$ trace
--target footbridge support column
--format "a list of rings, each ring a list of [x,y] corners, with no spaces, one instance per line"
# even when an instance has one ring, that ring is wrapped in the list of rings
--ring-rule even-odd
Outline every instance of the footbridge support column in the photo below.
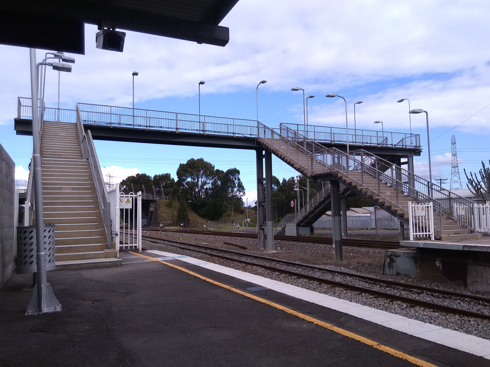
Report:
[[[267,240],[266,245],[267,245],[266,250],[269,251],[274,251],[274,244],[273,221],[273,204],[272,195],[273,197],[272,188],[272,155],[270,151],[266,150],[265,153],[265,170],[266,198],[266,236]]]
[[[341,199],[341,208],[342,218],[341,222],[342,226],[342,235],[344,238],[347,237],[348,228],[347,215],[347,197],[345,196],[344,195]]]
[[[330,181],[331,185],[331,197],[332,219],[332,238],[335,251],[335,261],[343,261],[342,246],[342,234],[341,219],[340,186],[340,182],[333,180]]]
[[[265,180],[264,177],[263,162],[264,150],[257,150],[256,153],[257,184],[257,222],[258,242],[260,250],[265,250],[265,213],[264,211],[266,203],[265,202],[264,184]]]

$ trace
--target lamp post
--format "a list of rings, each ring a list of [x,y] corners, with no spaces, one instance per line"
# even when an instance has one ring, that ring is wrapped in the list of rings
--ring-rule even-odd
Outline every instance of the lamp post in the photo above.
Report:
[[[135,70],[132,74],[132,89],[133,107],[133,126],[134,128],[135,112],[134,114],[135,109],[134,96],[134,77],[139,75],[140,74],[136,71]]]
[[[263,80],[259,82],[256,88],[256,105],[257,121],[257,125],[259,120],[258,103],[258,87],[262,84],[264,84],[268,82],[265,80]]]
[[[307,135],[306,130],[306,121],[305,104],[305,93],[304,89],[297,87],[295,87],[290,90],[292,91],[299,91],[301,90],[303,94],[303,106],[304,124],[305,135]]]
[[[364,102],[362,101],[359,101],[355,102],[353,106],[354,108],[354,121],[355,137],[355,141],[357,144],[357,136],[356,119],[356,105],[361,104]]]
[[[205,83],[205,81],[200,81],[198,84],[198,94],[199,112],[199,125],[201,125],[201,110],[200,97],[200,93],[201,85],[204,85]],[[203,126],[202,131],[205,132],[205,126],[203,122]]]
[[[396,102],[400,103],[404,101],[408,101],[409,117],[409,121],[410,135],[412,135],[411,126],[411,114],[410,101],[408,98],[403,98],[399,100]]]
[[[348,123],[347,104],[346,99],[343,97],[339,95],[331,93],[330,93],[326,95],[327,98],[331,98],[338,97],[343,99],[345,104],[345,108],[346,124],[346,132],[347,152],[347,163],[346,161],[347,170],[349,170],[349,157],[350,153],[349,148],[349,140]]]
[[[422,109],[414,109],[409,111],[409,114],[414,114],[425,113],[426,115],[427,136],[428,150],[429,170],[430,191],[429,196],[433,197],[432,196],[432,181],[431,160],[430,144],[429,129],[429,125],[428,112]]]
[[[306,97],[306,125],[308,129],[308,111],[309,113],[308,106],[308,99],[316,97],[313,95],[308,95],[310,96]],[[306,135],[308,135],[307,133]]]
[[[39,67],[43,65],[46,66],[52,66],[54,70],[71,72],[71,65],[60,63],[46,63],[47,57],[40,63],[36,64],[36,50],[31,47],[30,53],[31,94],[32,104],[33,156],[34,190],[35,194],[36,220],[36,244],[37,278],[36,287],[34,291],[30,302],[26,314],[31,315],[61,311],[61,305],[55,296],[50,285],[47,281],[46,268],[46,255],[44,247],[44,223],[43,206],[42,183],[40,128],[38,115],[39,109],[38,88],[39,90]]]
[[[384,125],[382,121],[376,121],[373,123],[381,123],[382,129],[382,137],[381,144],[383,143],[384,139]]]
[[[46,73],[46,66],[45,62],[50,59],[56,59],[65,63],[75,63],[75,58],[67,56],[62,52],[46,52],[43,62],[39,64],[38,76],[40,76],[39,87],[39,98],[41,102],[41,106],[40,127],[41,127],[44,120],[44,105]],[[58,70],[58,114],[57,118],[59,122],[60,108],[60,70]]]

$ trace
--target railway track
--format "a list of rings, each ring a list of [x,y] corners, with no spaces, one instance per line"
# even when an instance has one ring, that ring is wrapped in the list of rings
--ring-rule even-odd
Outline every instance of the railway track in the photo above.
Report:
[[[393,301],[434,310],[440,312],[481,319],[490,320],[490,311],[488,307],[490,299],[486,297],[398,282],[371,276],[326,268],[300,263],[282,260],[264,256],[230,250],[220,249],[202,245],[145,235],[142,239],[154,244],[162,244],[183,250],[209,256],[249,266],[258,267],[271,272],[284,274],[290,277],[300,278],[329,286],[370,295]],[[486,308],[487,313],[475,311],[476,308]],[[451,305],[458,305],[461,307],[455,307]]]
[[[219,236],[227,237],[250,238],[252,239],[257,238],[257,234],[253,233],[222,232],[214,231],[207,231],[177,230],[161,230],[157,228],[145,228],[144,230],[148,232],[169,232]],[[401,248],[399,242],[391,241],[359,240],[353,239],[342,239],[342,245],[352,247],[367,247],[389,249],[394,249]],[[328,245],[332,245],[332,237],[311,237],[293,236],[275,235],[274,238],[276,240],[294,242],[311,243]]]

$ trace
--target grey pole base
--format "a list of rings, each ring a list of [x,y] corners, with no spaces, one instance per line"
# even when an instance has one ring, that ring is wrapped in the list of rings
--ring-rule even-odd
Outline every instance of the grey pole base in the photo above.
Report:
[[[54,294],[51,286],[48,282],[41,285],[42,291],[42,300],[40,309],[38,303],[38,291],[40,287],[35,287],[32,297],[27,310],[26,315],[36,315],[46,313],[61,312],[62,307],[57,299]]]

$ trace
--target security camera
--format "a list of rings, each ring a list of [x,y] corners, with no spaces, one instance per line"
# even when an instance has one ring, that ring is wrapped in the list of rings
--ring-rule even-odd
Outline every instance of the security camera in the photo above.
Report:
[[[102,49],[115,51],[122,52],[124,47],[124,43],[126,34],[125,32],[116,31],[113,29],[103,29],[96,33],[96,47]]]

